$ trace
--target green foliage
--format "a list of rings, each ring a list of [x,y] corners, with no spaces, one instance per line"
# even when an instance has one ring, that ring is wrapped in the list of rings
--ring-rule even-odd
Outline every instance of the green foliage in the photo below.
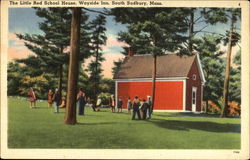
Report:
[[[236,67],[231,67],[230,75],[229,90],[229,101],[234,101],[239,103],[240,105],[241,103],[241,51],[238,51],[235,56],[233,60],[233,61],[236,65]]]
[[[125,23],[129,24],[127,28],[128,28],[128,32],[120,32],[118,35],[120,41],[123,41],[132,46],[136,54],[154,54],[159,55],[164,54],[168,51],[175,51],[182,47],[181,42],[187,39],[184,35],[188,28],[185,24],[184,19],[184,15],[185,9],[182,10],[177,8],[119,8],[115,8],[110,11],[115,15],[115,17],[118,22]],[[137,16],[132,16],[137,13],[141,13]],[[121,15],[129,14],[126,17]],[[133,18],[129,19],[128,20],[128,16]]]
[[[100,92],[100,88],[98,84],[99,83],[100,83],[102,76],[101,74],[103,70],[101,68],[101,62],[105,60],[102,55],[102,46],[106,44],[106,42],[107,38],[105,33],[106,29],[105,26],[106,22],[106,18],[102,15],[98,15],[91,23],[90,21],[91,35],[91,46],[93,47],[92,54],[93,58],[94,56],[94,60],[92,60],[88,66],[87,72],[88,71],[90,72],[89,83],[90,89],[91,87],[90,93],[94,98],[95,99]]]
[[[48,89],[48,84],[53,88],[59,88],[54,85],[57,80],[60,87],[62,84],[62,89],[66,90],[67,86],[67,77],[69,55],[70,35],[71,21],[72,13],[69,8],[34,8],[38,17],[42,18],[42,22],[39,25],[39,29],[44,33],[40,34],[16,34],[18,38],[24,40],[24,45],[36,55],[34,56],[30,56],[24,59],[20,59],[16,60],[16,62],[24,64],[25,72],[23,72],[22,76],[27,78],[27,82],[21,84],[21,94],[24,94],[25,90],[27,90],[27,86],[31,86],[36,85],[37,90],[43,92],[43,88]],[[90,44],[91,41],[89,32],[91,32],[88,22],[88,17],[83,10],[81,17],[80,32],[80,52],[79,61],[83,61],[84,59],[89,57],[93,48]],[[37,79],[37,78],[41,81],[33,83],[32,79]],[[48,81],[43,81],[37,77],[43,77]],[[44,98],[44,94],[40,93],[39,97]],[[10,85],[14,85],[15,88],[17,84],[9,83]],[[50,75],[48,80],[47,75]],[[59,79],[62,78],[62,81]]]
[[[18,89],[20,85],[20,80],[21,80],[23,76],[20,68],[22,67],[17,63],[11,62],[8,63],[7,74],[8,72],[7,77],[7,88],[8,86],[7,94],[10,95],[18,95],[19,93]]]
[[[204,88],[203,95],[203,99],[206,101],[211,101],[218,105],[219,101],[219,98],[222,97],[223,91],[223,74],[221,74],[224,69],[224,65],[223,60],[219,57],[224,53],[220,50],[219,46],[221,39],[220,37],[212,35],[204,35],[201,39],[198,44],[197,50],[200,56],[203,70],[206,81]]]
[[[31,74],[32,68],[31,69],[26,66],[22,66],[18,63],[14,62],[9,62],[8,65],[8,71],[7,69],[8,75],[8,95],[21,95],[26,97],[28,91],[32,86],[35,91],[38,99],[47,99],[47,93],[49,89],[55,89],[56,87],[56,83],[57,79],[55,78],[53,74],[45,73],[40,74],[42,75],[37,75],[29,76],[33,74]]]
[[[113,62],[114,66],[112,69],[112,73],[114,76],[116,72],[120,69],[121,65],[122,64],[124,60],[120,58],[121,59],[117,59],[119,60]]]
[[[36,94],[38,99],[47,99],[47,94],[48,90],[53,88],[55,85],[55,79],[52,74],[44,74],[35,77],[25,76],[21,79],[20,84],[19,91],[20,95],[25,96],[27,96],[28,91],[31,86],[34,90]]]
[[[114,80],[108,78],[104,78],[102,79],[101,80],[99,86],[100,91],[104,93],[115,94],[114,91],[115,93],[115,84]]]

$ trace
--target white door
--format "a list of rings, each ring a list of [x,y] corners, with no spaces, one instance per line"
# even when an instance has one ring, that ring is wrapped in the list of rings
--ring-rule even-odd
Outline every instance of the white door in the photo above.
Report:
[[[192,111],[195,112],[196,111],[197,97],[197,87],[192,87]]]

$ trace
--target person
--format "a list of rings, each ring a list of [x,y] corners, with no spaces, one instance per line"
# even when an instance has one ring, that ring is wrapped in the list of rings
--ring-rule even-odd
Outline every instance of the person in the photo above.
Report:
[[[53,103],[53,94],[54,94],[51,89],[50,89],[48,93],[48,108],[51,108]]]
[[[111,111],[114,112],[115,112],[115,102],[114,95],[111,95],[109,102],[109,104],[111,107]]]
[[[86,99],[85,94],[82,87],[81,89],[80,87],[80,89],[77,95],[78,107],[78,115],[84,115],[84,108],[86,103]]]
[[[136,114],[137,114],[139,121],[141,118],[139,109],[140,103],[138,96],[135,96],[134,100],[133,101],[132,108],[133,106],[133,111],[132,120],[135,120]]]
[[[96,104],[96,110],[99,111],[100,111],[100,109],[102,101],[100,96],[98,96]]]
[[[53,95],[53,99],[55,110],[54,114],[55,113],[59,113],[59,107],[61,100],[60,94],[57,88],[55,91],[55,94]]]
[[[62,101],[59,107],[60,108],[66,108],[66,97],[64,95],[62,98]]]
[[[147,116],[147,112],[148,104],[147,104],[145,99],[142,100],[142,105],[140,111],[141,109],[141,113],[142,119],[144,119],[145,120]]]
[[[152,110],[152,104],[151,97],[149,96],[147,96],[147,118],[150,119],[151,118]]]
[[[131,115],[132,103],[130,97],[128,97],[127,106],[129,115],[130,113]]]
[[[122,112],[122,106],[123,104],[122,97],[119,97],[118,102],[117,109],[118,107],[118,113],[121,112]]]
[[[36,102],[37,98],[36,100],[36,95],[32,87],[31,87],[29,91],[28,92],[28,96],[29,96],[28,100],[30,101],[30,108],[36,108]]]
[[[96,111],[94,103],[94,100],[89,97],[88,96],[87,103],[90,104],[88,105],[92,107],[93,111]]]

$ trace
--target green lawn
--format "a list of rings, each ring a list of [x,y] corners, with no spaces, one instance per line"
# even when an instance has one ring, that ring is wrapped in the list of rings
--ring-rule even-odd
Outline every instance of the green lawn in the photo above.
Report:
[[[125,149],[240,149],[240,118],[218,118],[209,116],[195,115],[188,113],[154,113],[153,119],[144,121],[131,121],[131,115],[127,114],[125,109],[122,113],[111,113],[109,109],[104,109],[100,112],[94,112],[88,107],[86,111],[86,115],[77,117],[78,124],[72,126],[63,124],[64,113],[64,109],[60,109],[60,114],[53,114],[54,109],[47,109],[47,102],[38,102],[38,109],[30,109],[26,100],[18,100],[13,98],[9,98],[8,104],[8,148],[76,148]]]

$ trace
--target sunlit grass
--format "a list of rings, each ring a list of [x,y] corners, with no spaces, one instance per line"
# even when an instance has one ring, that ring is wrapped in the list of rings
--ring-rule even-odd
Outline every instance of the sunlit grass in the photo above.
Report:
[[[172,113],[154,113],[152,120],[132,121],[130,116],[125,109],[122,113],[111,113],[109,109],[102,109],[101,112],[93,112],[90,108],[86,108],[86,116],[77,116],[78,125],[64,125],[64,109],[60,109],[60,114],[55,114],[53,108],[47,108],[47,102],[37,102],[38,109],[30,109],[27,100],[18,100],[13,98],[9,98],[8,107],[8,146],[11,148],[74,148],[127,149],[211,149],[240,149],[240,118],[220,118],[200,115]]]

